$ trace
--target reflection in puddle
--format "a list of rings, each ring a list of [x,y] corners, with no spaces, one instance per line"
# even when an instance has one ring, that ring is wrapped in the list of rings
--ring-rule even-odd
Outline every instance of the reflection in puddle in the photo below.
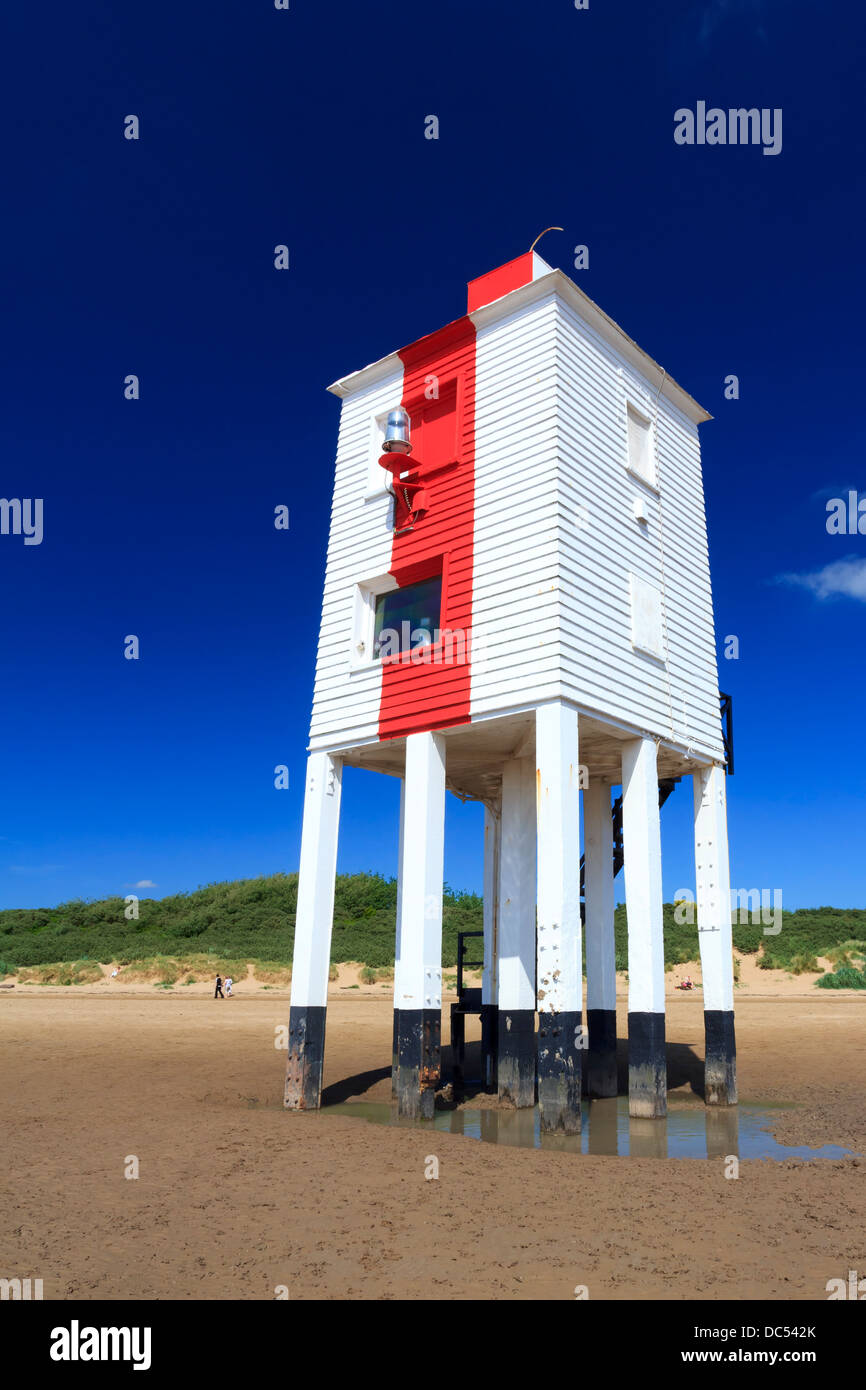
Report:
[[[670,1110],[666,1119],[629,1118],[627,1097],[583,1103],[583,1127],[580,1136],[540,1133],[538,1108],[515,1110],[481,1109],[437,1109],[432,1121],[398,1120],[395,1107],[386,1103],[348,1102],[324,1108],[321,1114],[355,1117],[381,1124],[440,1131],[500,1145],[596,1155],[665,1158],[717,1158],[735,1155],[745,1159],[836,1159],[852,1152],[834,1144],[815,1148],[803,1145],[788,1146],[777,1142],[770,1131],[772,1113],[769,1107],[742,1102],[736,1107],[714,1109],[697,1106]]]

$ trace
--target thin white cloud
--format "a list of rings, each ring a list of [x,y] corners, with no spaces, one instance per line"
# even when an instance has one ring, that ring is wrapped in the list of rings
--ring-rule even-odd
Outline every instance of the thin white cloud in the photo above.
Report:
[[[866,558],[847,557],[831,563],[819,570],[803,574],[786,574],[781,576],[779,581],[805,588],[814,594],[821,601],[842,596],[866,603]]]

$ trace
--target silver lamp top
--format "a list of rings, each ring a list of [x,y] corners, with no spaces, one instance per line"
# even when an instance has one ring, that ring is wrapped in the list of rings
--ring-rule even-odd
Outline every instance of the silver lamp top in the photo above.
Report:
[[[411,452],[410,432],[411,424],[410,418],[406,410],[402,407],[396,407],[388,413],[383,443],[383,451],[407,454]]]

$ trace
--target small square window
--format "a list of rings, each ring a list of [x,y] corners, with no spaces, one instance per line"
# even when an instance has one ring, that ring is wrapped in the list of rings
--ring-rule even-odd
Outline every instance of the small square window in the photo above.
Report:
[[[655,472],[652,451],[652,432],[650,420],[640,414],[629,405],[627,409],[628,449],[628,467],[639,477],[650,484],[655,486]]]
[[[436,576],[378,595],[375,604],[375,620],[373,649],[375,657],[390,657],[436,642],[439,632],[441,612],[442,575]]]

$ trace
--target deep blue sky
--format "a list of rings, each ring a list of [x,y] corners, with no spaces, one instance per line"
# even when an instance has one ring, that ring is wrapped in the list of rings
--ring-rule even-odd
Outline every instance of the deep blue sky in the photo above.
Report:
[[[140,5],[45,3],[7,7],[4,24],[2,496],[45,498],[45,538],[39,547],[0,535],[3,755],[0,764],[0,906],[25,906],[120,893],[149,880],[157,897],[209,881],[297,868],[307,735],[339,406],[326,384],[463,313],[467,280],[521,253],[548,223],[562,224],[540,247],[716,416],[701,434],[718,631],[740,636],[740,660],[721,663],[721,685],[735,694],[738,771],[729,788],[733,883],[783,889],[785,905],[864,906],[866,536],[828,536],[824,500],[865,486],[863,406],[862,6],[804,0],[593,1],[580,13],[570,0],[441,0],[436,4],[297,0],[283,13],[268,0],[150,0]],[[397,785],[372,774],[346,774],[340,868],[395,870]],[[783,149],[675,146],[673,111],[697,103],[783,108]],[[446,877],[456,887],[480,888],[480,816],[450,799]],[[689,792],[681,787],[663,812],[666,895],[692,883]],[[571,247],[589,244],[590,270],[573,271]],[[122,399],[126,374],[141,376],[141,401]],[[123,660],[125,634],[140,635],[141,660]],[[291,507],[290,532],[272,529],[276,504]],[[275,244],[290,245],[291,270],[274,271]],[[821,584],[790,582],[848,559]],[[722,399],[726,374],[739,374],[741,400]],[[292,788],[274,790],[275,764],[290,765]],[[123,139],[123,118],[140,116],[141,140]],[[439,142],[424,140],[424,116],[440,116]]]

